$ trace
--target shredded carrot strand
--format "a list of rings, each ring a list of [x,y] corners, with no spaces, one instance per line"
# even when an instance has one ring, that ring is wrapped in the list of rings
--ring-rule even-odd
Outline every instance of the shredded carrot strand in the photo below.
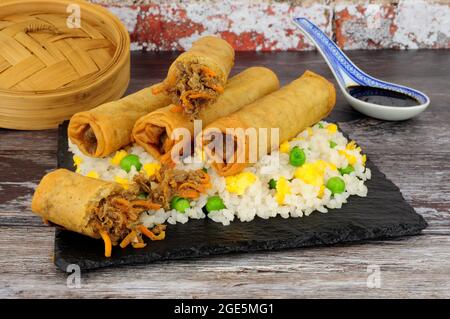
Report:
[[[124,198],[114,198],[113,203],[113,204],[117,204],[119,206],[118,208],[124,212],[128,211],[130,208],[130,202]]]
[[[137,235],[135,231],[133,230],[124,238],[120,244],[121,249],[122,248],[126,248],[132,241],[136,236]]]
[[[105,257],[111,257],[112,247],[112,246],[111,240],[107,232],[103,230],[99,231],[99,232],[104,242],[105,250]]]
[[[134,248],[138,249],[143,248],[147,246],[146,242],[145,244],[141,236],[139,236],[141,235],[137,236],[137,242],[133,242],[132,244],[133,248]]]
[[[157,225],[153,227],[152,232],[156,234],[156,235],[160,233],[161,231],[165,231],[167,226],[163,224],[157,224]]]
[[[197,199],[199,197],[200,193],[197,191],[190,189],[186,189],[184,190],[180,190],[177,192],[180,197],[191,199]]]
[[[156,235],[151,231],[143,225],[139,225],[138,228],[139,231],[147,237],[154,241],[161,240],[165,239],[165,231],[163,230],[157,235]]]
[[[138,206],[146,208],[153,210],[155,210],[161,208],[161,205],[157,204],[147,200],[136,200],[132,202],[132,206]]]
[[[165,238],[165,233],[166,235],[165,231],[161,231],[158,235],[155,236],[154,240],[164,240]]]
[[[170,107],[170,111],[174,113],[181,113],[183,111],[183,107],[179,105],[174,105],[171,109]]]
[[[212,185],[209,181],[208,183],[204,184],[205,189],[208,189],[212,187]]]
[[[166,153],[160,157],[160,162],[170,168],[176,167],[175,166],[175,162],[172,160],[171,156],[171,152],[167,152],[169,153]]]
[[[146,247],[148,245],[145,243],[139,243],[141,242],[135,243],[133,241],[132,246],[133,248],[138,249]]]
[[[194,99],[201,98],[208,99],[212,99],[215,97],[205,92],[197,92],[193,90],[187,90],[181,94],[180,98],[182,106],[183,107],[188,109],[193,108],[193,106],[189,99]]]
[[[202,176],[201,180],[203,184],[208,184],[210,181],[210,176],[209,174],[202,171],[203,175],[203,178]]]
[[[166,90],[166,87],[164,83],[160,83],[162,84],[152,87],[152,94],[156,95]]]
[[[129,205],[129,201],[124,198],[114,198],[114,202],[120,204],[125,205]]]
[[[210,180],[210,176],[206,173],[205,172],[201,178],[201,184],[194,183],[189,181],[185,182],[178,186],[178,195],[182,197],[190,198],[191,199],[195,199],[199,197],[200,193],[204,193],[207,189],[211,187]]]
[[[204,185],[200,185],[192,182],[184,182],[186,183],[182,183],[178,188],[180,190],[190,190],[188,189],[199,191],[197,192],[202,192],[205,190]]]
[[[202,186],[200,185],[199,185],[193,182],[187,181],[189,182],[185,182],[181,184],[180,184],[178,188],[181,189],[187,189],[191,188],[196,190],[200,187]]]
[[[188,109],[193,107],[193,106],[188,99],[188,95],[192,93],[194,93],[190,90],[183,92],[180,97],[181,103],[182,103],[182,107],[188,108]]]
[[[214,98],[213,96],[205,92],[200,92],[196,93],[193,93],[188,96],[188,97],[192,99],[201,98],[210,99]]]
[[[208,85],[210,88],[219,93],[223,93],[224,91],[223,87],[219,85],[209,84],[211,85]]]
[[[201,66],[200,70],[206,75],[210,77],[213,77],[217,76],[215,72],[209,68],[205,66]]]
[[[155,234],[148,229],[148,228],[143,225],[139,225],[138,228],[139,231],[146,236],[151,239],[155,237]]]

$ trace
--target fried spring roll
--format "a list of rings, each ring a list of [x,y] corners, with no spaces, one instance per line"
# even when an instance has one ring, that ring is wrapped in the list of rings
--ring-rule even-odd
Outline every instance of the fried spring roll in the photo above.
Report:
[[[77,113],[71,117],[68,129],[68,135],[72,143],[76,144],[83,153],[89,156],[96,157],[105,157],[131,142],[131,135],[132,129],[137,119],[150,112],[170,104],[170,98],[164,93],[155,95],[152,91],[153,86],[141,90],[116,101],[109,102],[87,111]]]
[[[238,74],[230,79],[226,86],[225,92],[219,97],[216,103],[200,111],[198,115],[199,119],[202,120],[202,125],[205,126],[217,119],[232,113],[266,95],[279,89],[279,82],[277,76],[269,69],[262,67],[251,67]],[[192,137],[194,133],[194,123],[179,112],[174,112],[174,106],[172,105],[157,110],[142,117],[137,121],[133,129],[133,140],[142,147],[155,158],[159,158],[169,153],[177,142],[171,138],[173,131],[177,128],[184,128],[190,131]]]
[[[251,154],[255,159],[255,153],[250,154],[250,143],[248,135],[231,133],[229,129],[242,129],[255,128],[257,136],[256,142],[259,147],[259,129],[279,128],[279,141],[268,141],[264,150],[267,155],[275,145],[278,145],[280,141],[285,141],[294,137],[303,130],[326,117],[334,107],[336,95],[334,85],[324,78],[310,71],[306,71],[301,77],[278,90],[244,107],[231,115],[220,118],[207,126],[198,138],[197,144],[202,145],[208,158],[212,158],[214,168],[219,175],[227,176],[239,173],[248,165]],[[261,149],[257,149],[256,158],[261,155]],[[231,144],[231,155],[224,149],[229,149]],[[217,136],[222,137],[217,140]]]
[[[230,72],[234,64],[234,49],[226,41],[214,36],[205,36],[194,42],[191,48],[177,57],[170,67],[166,78],[161,86],[155,90],[155,92],[166,91],[171,97],[174,104],[182,107],[184,115],[191,117],[196,117],[199,111],[203,108],[215,102],[220,95],[222,94]]]
[[[33,212],[45,219],[68,230],[72,231],[95,238],[100,238],[100,234],[94,226],[93,221],[96,210],[100,203],[110,196],[118,194],[124,189],[119,184],[82,176],[65,169],[58,169],[44,176],[37,188],[34,194],[31,207]]]
[[[31,207],[33,212],[40,216],[45,220],[69,230],[94,238],[102,238],[105,244],[105,257],[111,257],[111,246],[117,244],[126,238],[129,244],[131,240],[141,240],[140,233],[150,233],[138,221],[140,214],[146,210],[158,209],[162,207],[147,200],[138,199],[137,194],[141,191],[137,188],[133,190],[124,190],[119,184],[83,176],[65,169],[58,169],[44,176],[34,194]],[[142,243],[135,248],[141,248],[146,245]],[[122,242],[120,246],[125,247],[127,243]]]

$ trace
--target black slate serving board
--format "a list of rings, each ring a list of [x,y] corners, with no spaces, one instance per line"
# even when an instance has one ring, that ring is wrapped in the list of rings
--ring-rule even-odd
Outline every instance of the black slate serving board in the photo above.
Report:
[[[257,218],[251,222],[234,221],[227,227],[208,219],[200,220],[191,220],[185,224],[168,225],[165,241],[152,242],[143,249],[134,249],[130,247],[123,249],[115,247],[111,259],[103,256],[103,242],[57,228],[55,236],[55,265],[65,272],[68,265],[76,264],[83,270],[112,266],[145,263],[164,260],[171,260],[237,252],[251,252],[263,250],[273,250],[357,242],[376,239],[376,240],[419,234],[428,224],[404,199],[398,187],[385,177],[369,159],[366,166],[372,170],[372,179],[367,182],[368,196],[364,198],[351,196],[341,209],[331,210],[326,215],[316,211],[307,217],[284,219],[280,217],[265,219]],[[58,167],[73,170],[72,154],[67,150],[67,121],[59,127],[58,160]]]

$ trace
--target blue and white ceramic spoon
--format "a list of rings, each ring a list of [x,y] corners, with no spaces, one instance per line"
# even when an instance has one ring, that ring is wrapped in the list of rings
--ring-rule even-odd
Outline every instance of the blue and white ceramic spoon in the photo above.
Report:
[[[350,60],[338,47],[335,43],[331,40],[315,25],[307,19],[303,18],[293,18],[294,22],[300,29],[315,45],[326,61],[333,73],[340,87],[342,92],[351,106],[362,113],[375,118],[394,121],[405,120],[415,116],[422,112],[428,107],[430,100],[427,95],[417,90],[396,84],[379,80],[365,73],[350,61]],[[381,104],[384,101],[391,101],[411,102],[401,106],[396,106]],[[388,97],[393,95],[393,100]],[[375,99],[378,97],[383,96],[379,99]],[[371,98],[367,98],[370,94]],[[375,100],[377,104],[373,103]]]

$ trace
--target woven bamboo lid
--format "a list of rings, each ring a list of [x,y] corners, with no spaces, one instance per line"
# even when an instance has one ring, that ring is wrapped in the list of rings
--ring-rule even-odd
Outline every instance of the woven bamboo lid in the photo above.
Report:
[[[75,113],[121,97],[127,88],[129,81],[129,37],[127,31],[118,19],[102,7],[79,0],[34,0],[12,1],[0,2],[0,127],[16,129],[37,129],[52,128]],[[79,24],[73,24],[71,14],[77,14],[77,10],[81,14]]]

